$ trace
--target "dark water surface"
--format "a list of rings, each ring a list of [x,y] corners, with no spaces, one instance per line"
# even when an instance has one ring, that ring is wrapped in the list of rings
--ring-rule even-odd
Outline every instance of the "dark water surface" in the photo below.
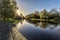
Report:
[[[23,20],[17,24],[17,28],[19,32],[21,32],[24,36],[25,37],[29,40],[60,40],[60,24],[55,22],[46,22],[34,21],[26,20],[28,21],[25,20]]]

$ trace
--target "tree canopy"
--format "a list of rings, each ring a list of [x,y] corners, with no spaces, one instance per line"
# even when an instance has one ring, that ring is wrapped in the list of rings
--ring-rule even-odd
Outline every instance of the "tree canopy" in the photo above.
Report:
[[[16,1],[14,0],[0,0],[1,1],[0,4],[1,2],[0,9],[0,13],[4,19],[5,21],[6,17],[8,19],[9,18],[13,18],[15,16],[17,7],[16,5]]]

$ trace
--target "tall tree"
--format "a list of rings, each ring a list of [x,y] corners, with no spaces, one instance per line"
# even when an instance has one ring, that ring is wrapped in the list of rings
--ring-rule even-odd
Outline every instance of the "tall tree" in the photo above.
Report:
[[[3,8],[0,8],[1,10],[1,14],[3,15],[4,21],[7,17],[7,20],[9,18],[13,18],[15,16],[17,7],[16,5],[16,1],[14,0],[3,0],[2,2],[2,6],[1,7]]]

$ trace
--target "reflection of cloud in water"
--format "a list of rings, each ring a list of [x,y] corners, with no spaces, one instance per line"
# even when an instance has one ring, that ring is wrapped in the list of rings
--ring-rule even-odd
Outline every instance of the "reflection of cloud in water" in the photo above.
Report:
[[[35,27],[39,28],[44,30],[52,30],[52,31],[58,31],[60,29],[60,26],[58,25],[58,23],[54,23],[54,22],[36,22],[36,21],[26,21],[36,26]],[[58,27],[59,26],[59,27]]]
[[[52,24],[48,22],[46,22],[34,21],[26,20],[28,21],[25,20],[21,23],[22,22],[18,23],[17,28],[18,29],[25,26],[34,28],[31,26],[33,26],[39,29],[46,30],[56,31],[56,30],[60,29],[58,26],[58,24],[53,24],[52,22]]]
[[[53,31],[60,32],[60,26],[58,25],[51,25],[47,27],[46,26],[45,30],[49,30]]]
[[[18,29],[23,26],[21,25],[26,21],[21,20],[18,24],[16,24],[17,29]]]
[[[55,32],[56,31],[60,32],[60,26],[59,25],[55,28]]]
[[[19,23],[16,25],[17,27],[18,30],[22,25],[23,24]]]

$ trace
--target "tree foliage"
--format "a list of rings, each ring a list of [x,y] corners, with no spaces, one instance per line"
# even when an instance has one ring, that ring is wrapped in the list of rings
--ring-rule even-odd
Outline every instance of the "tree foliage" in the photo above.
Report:
[[[0,11],[0,13],[3,17],[5,21],[6,17],[8,19],[9,18],[13,18],[15,16],[16,12],[16,7],[17,9],[16,2],[12,0],[1,0]]]
[[[35,11],[35,12],[28,15],[25,17],[32,19],[30,18],[42,19],[60,19],[60,12],[57,11],[59,10],[53,9],[52,8],[50,12],[45,11],[47,10],[45,8],[43,11],[39,12],[40,11]]]

